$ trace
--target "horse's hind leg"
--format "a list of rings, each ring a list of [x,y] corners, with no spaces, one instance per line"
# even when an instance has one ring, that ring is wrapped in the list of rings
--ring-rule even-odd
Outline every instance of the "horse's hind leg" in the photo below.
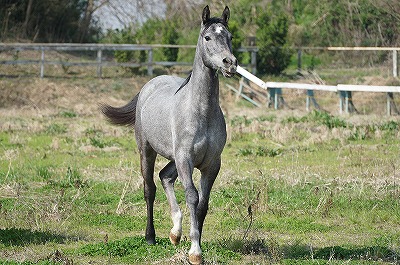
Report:
[[[144,196],[147,206],[147,219],[146,232],[145,237],[148,244],[155,244],[155,232],[153,218],[153,210],[154,202],[155,198],[156,188],[154,181],[154,168],[155,160],[157,155],[155,151],[148,144],[144,144],[140,150],[141,168],[143,178],[144,188]]]
[[[182,214],[178,204],[176,198],[174,190],[174,183],[178,175],[175,163],[171,161],[162,169],[159,175],[169,203],[170,204],[171,216],[173,223],[173,228],[171,229],[169,237],[172,244],[178,245],[180,241],[182,233]]]

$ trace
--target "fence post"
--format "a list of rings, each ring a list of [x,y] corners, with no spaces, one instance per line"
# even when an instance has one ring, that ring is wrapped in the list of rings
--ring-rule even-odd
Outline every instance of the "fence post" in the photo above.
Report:
[[[345,106],[345,113],[348,114],[349,114],[349,101],[348,92],[346,91]]]
[[[242,77],[239,82],[239,88],[237,94],[237,98],[238,100],[243,92],[243,87],[244,77]]]
[[[300,49],[298,49],[297,54],[297,69],[298,75],[301,71],[302,67],[302,50]]]
[[[274,99],[274,108],[276,111],[279,107],[278,98],[279,100],[278,95],[278,94],[275,88],[272,88],[275,90]]]
[[[98,62],[97,69],[97,74],[98,78],[101,78],[102,76],[102,64],[101,66],[102,60],[102,50],[100,49],[98,50],[97,51],[97,64]]]
[[[312,90],[307,90],[306,93],[306,111],[308,112],[310,109],[310,102],[314,97],[314,91]],[[315,102],[314,103],[315,105]]]
[[[256,50],[252,50],[251,53],[251,60],[252,74],[255,75],[256,75],[257,71],[257,61],[256,63],[257,59],[256,60],[257,56],[257,52]]]
[[[42,48],[41,51],[41,55],[40,70],[40,78],[43,78],[44,76],[44,65],[45,55],[44,48]]]
[[[153,51],[151,47],[148,51],[148,63],[147,74],[150,76],[154,75],[153,74]]]
[[[397,50],[393,50],[392,56],[393,60],[393,77],[397,77],[398,76],[398,72],[397,57]]]

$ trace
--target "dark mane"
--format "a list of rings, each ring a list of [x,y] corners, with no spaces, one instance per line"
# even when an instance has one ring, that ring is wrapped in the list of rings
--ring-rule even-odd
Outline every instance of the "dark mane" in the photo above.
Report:
[[[228,25],[222,18],[218,17],[214,17],[207,19],[204,23],[203,21],[204,28],[205,26],[204,30],[208,29],[212,24],[216,24],[219,23],[223,24],[228,30]]]
[[[176,95],[179,91],[180,90],[189,82],[189,81],[191,77],[192,71],[191,71],[188,76],[177,90],[175,93]]]

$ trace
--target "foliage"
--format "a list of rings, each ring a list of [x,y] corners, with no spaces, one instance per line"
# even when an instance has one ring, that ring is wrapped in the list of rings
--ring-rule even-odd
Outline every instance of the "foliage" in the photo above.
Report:
[[[240,26],[238,22],[234,20],[230,20],[229,23],[229,31],[231,32],[232,36],[232,47],[233,53],[237,59],[239,63],[239,64],[243,62],[243,53],[238,51],[239,48],[241,48],[244,38],[243,34],[240,29]]]
[[[28,229],[14,228],[7,228],[5,229],[0,229],[0,244],[3,244],[5,246],[25,246],[31,244],[43,244],[47,242],[64,243],[66,238],[60,235],[55,235],[47,231],[42,232],[40,231],[33,231]]]
[[[108,42],[120,44],[157,44],[161,42],[163,44],[178,44],[180,34],[177,30],[176,23],[171,20],[149,19],[143,25],[136,29],[130,28],[119,30],[109,30],[102,42]],[[129,62],[138,63],[145,63],[148,59],[148,51],[115,51],[114,55],[117,61],[125,63]],[[159,60],[176,61],[178,57],[179,48],[164,48],[160,50],[154,50],[153,56],[153,60]],[[136,73],[137,69],[130,69]]]
[[[400,21],[399,17],[395,14],[400,8],[398,2],[392,0],[384,1],[363,0],[350,2],[345,0],[333,1],[325,0],[310,4],[311,1],[304,0],[302,1],[293,1],[291,12],[298,30],[302,33],[296,36],[295,42],[299,45],[320,46],[392,46],[399,42],[398,38]]]
[[[285,119],[284,122],[305,123],[303,122],[314,122],[321,125],[325,125],[326,127],[330,129],[335,128],[342,128],[351,127],[351,125],[349,125],[342,119],[336,116],[330,115],[330,114],[326,112],[313,110],[312,112],[311,112],[307,115],[302,117],[298,117],[290,116]]]
[[[148,245],[143,237],[132,237],[110,242],[93,244],[87,244],[77,251],[81,254],[91,256],[99,256],[121,257],[124,259],[137,262],[149,260],[157,260],[171,256],[175,253],[176,249],[171,243],[169,239],[161,238],[157,238],[157,241],[155,245]],[[240,259],[240,255],[226,248],[221,248],[220,244],[212,244],[207,242],[203,244],[203,253],[206,257],[209,255],[216,256],[220,262],[225,262],[231,260]],[[189,246],[188,242],[184,242],[181,244],[185,247]]]
[[[175,23],[171,22],[167,22],[163,25],[162,30],[162,43],[165,44],[177,45],[179,40],[180,35],[177,30],[177,26]],[[176,61],[178,57],[179,49],[175,48],[163,48],[163,52],[164,58],[167,61]]]
[[[267,8],[264,12],[261,13],[257,20],[258,29],[257,32],[257,44],[259,48],[257,55],[257,69],[260,74],[267,74],[278,75],[282,73],[286,68],[289,65],[292,52],[289,47],[288,38],[288,29],[289,21],[287,16],[283,12],[273,13],[271,9]]]
[[[108,33],[110,36],[109,35],[110,40],[112,43],[121,44],[131,44],[135,42],[134,37],[131,33],[131,28],[121,30],[117,30],[114,32],[109,31]],[[119,62],[123,63],[125,62],[129,62],[134,58],[134,54],[136,54],[132,51],[116,51],[115,50],[114,55],[118,63]]]
[[[59,0],[43,1],[36,1],[26,0],[20,1],[0,0],[0,26],[1,24],[0,39],[4,40],[8,38],[14,39],[19,38],[26,38],[34,42],[81,42],[94,41],[94,39],[99,32],[99,29],[93,20],[90,27],[86,29],[88,33],[85,38],[81,38],[80,34],[83,29],[80,22],[87,6],[86,1],[78,0],[65,1]]]

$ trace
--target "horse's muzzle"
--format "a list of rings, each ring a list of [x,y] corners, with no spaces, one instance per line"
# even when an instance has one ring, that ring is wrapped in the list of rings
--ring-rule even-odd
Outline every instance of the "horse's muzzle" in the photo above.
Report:
[[[226,77],[232,77],[235,75],[237,66],[237,59],[233,56],[231,57],[226,57],[223,59],[223,63],[225,67],[221,69],[222,74]]]

